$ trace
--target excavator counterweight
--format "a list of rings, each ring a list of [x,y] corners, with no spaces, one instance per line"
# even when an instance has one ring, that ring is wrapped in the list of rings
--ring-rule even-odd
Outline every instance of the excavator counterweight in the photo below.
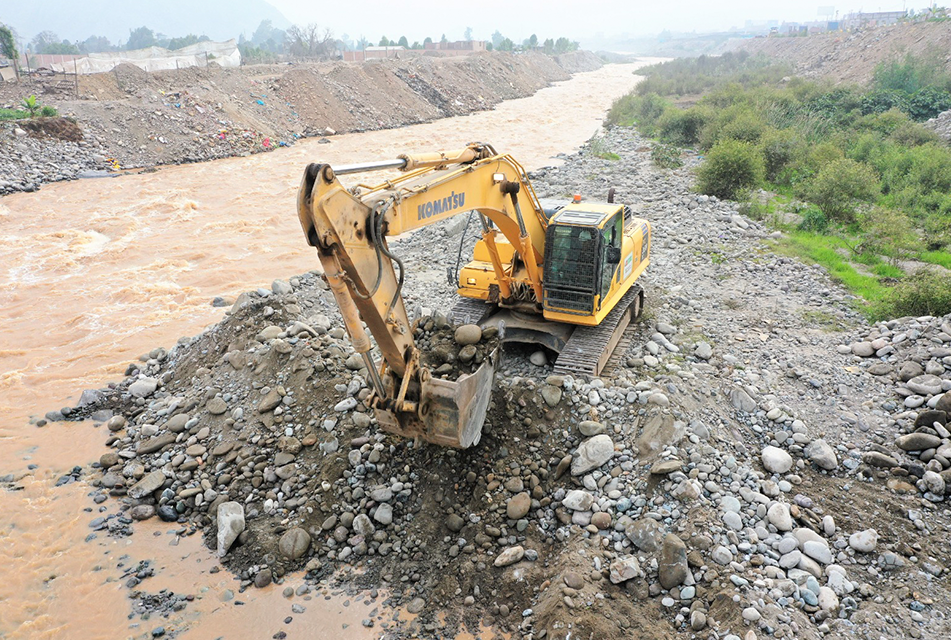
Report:
[[[488,353],[478,368],[453,380],[438,377],[423,363],[403,300],[404,264],[388,247],[387,238],[463,214],[477,215],[482,231],[471,260],[458,274],[459,303],[451,313],[458,321],[497,328],[504,341],[532,342],[560,354],[554,365],[557,372],[598,376],[629,322],[641,313],[644,293],[636,282],[649,263],[650,225],[619,203],[543,203],[537,198],[524,170],[511,156],[497,153],[490,145],[474,143],[454,152],[404,155],[394,160],[333,167],[328,164],[311,164],[306,169],[298,197],[298,213],[306,240],[316,249],[355,351],[363,356],[373,390],[369,400],[381,429],[441,445],[465,448],[478,443],[490,400],[494,373],[501,355],[497,348]],[[349,190],[338,181],[338,175],[397,169],[403,173],[373,186],[362,184]],[[375,363],[368,331],[374,337],[382,362]]]

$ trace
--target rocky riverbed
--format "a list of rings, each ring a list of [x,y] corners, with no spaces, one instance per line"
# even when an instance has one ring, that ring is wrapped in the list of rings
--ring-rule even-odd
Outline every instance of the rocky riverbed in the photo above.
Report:
[[[622,157],[610,162],[585,151],[532,176],[539,197],[603,199],[609,187],[654,227],[646,311],[618,365],[594,381],[553,375],[544,355],[514,349],[502,361],[481,443],[465,452],[439,448],[382,434],[362,402],[369,392],[361,358],[353,355],[331,296],[315,271],[239,296],[221,322],[194,336],[143,355],[114,386],[85,392],[78,406],[49,414],[37,423],[91,416],[110,450],[81,473],[95,488],[102,515],[96,528],[120,536],[136,531],[132,520],[158,518],[201,533],[244,589],[260,588],[303,570],[309,583],[338,580],[348,588],[381,597],[382,607],[363,624],[380,626],[387,637],[453,637],[460,628],[478,630],[480,624],[522,638],[693,637],[871,638],[948,636],[949,516],[945,494],[951,450],[947,421],[951,384],[951,318],[903,318],[870,327],[852,307],[853,300],[820,269],[772,252],[773,233],[737,213],[736,204],[692,193],[691,155],[683,169],[662,172],[650,164],[650,144],[630,130],[615,129],[599,144]],[[454,292],[432,260],[446,246],[475,241],[458,220],[422,230],[392,248],[407,263],[406,306],[448,311]]]

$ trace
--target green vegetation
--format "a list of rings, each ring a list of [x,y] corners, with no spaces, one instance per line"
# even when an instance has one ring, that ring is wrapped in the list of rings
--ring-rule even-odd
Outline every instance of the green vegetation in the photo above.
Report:
[[[605,143],[604,138],[594,138],[589,142],[589,147],[592,154],[599,158],[611,161],[616,161],[621,159],[621,156],[609,149]]]
[[[29,113],[25,111],[14,109],[0,108],[0,120],[15,120],[27,118],[29,117]]]
[[[940,56],[904,56],[879,65],[869,88],[835,86],[789,77],[789,69],[763,58],[738,54],[712,58],[680,59],[643,69],[648,78],[634,91],[615,101],[608,115],[608,125],[637,126],[645,134],[668,144],[695,148],[706,156],[698,172],[698,190],[714,196],[745,201],[741,206],[747,215],[764,219],[788,232],[782,250],[817,262],[869,303],[868,312],[875,316],[951,311],[951,294],[927,296],[927,287],[940,283],[951,289],[951,281],[941,268],[922,276],[905,275],[911,260],[951,269],[951,151],[945,142],[919,122],[951,107],[951,79]],[[749,195],[760,189],[776,194],[774,203],[749,201]],[[676,106],[675,100],[701,92],[705,94],[686,109]]]
[[[654,166],[664,169],[673,169],[683,166],[683,162],[680,157],[680,150],[675,146],[664,144],[656,144],[651,151],[651,159]]]
[[[30,95],[29,97],[23,98],[21,104],[30,116],[28,117],[35,117],[40,112],[41,106],[38,102],[35,95]]]

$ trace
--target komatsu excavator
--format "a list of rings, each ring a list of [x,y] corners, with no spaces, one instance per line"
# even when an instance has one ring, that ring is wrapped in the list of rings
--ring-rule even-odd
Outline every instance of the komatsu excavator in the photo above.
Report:
[[[421,361],[402,296],[405,271],[402,261],[389,247],[386,239],[472,211],[481,224],[482,235],[475,246],[473,259],[458,272],[458,300],[450,315],[455,323],[498,327],[503,341],[538,343],[559,354],[553,366],[556,372],[597,377],[632,319],[639,317],[645,294],[636,282],[648,265],[651,229],[647,221],[634,217],[629,207],[611,202],[599,204],[583,202],[577,195],[572,203],[544,203],[538,200],[523,168],[510,155],[498,153],[488,144],[474,143],[456,152],[404,155],[394,160],[333,167],[328,164],[311,164],[306,168],[298,196],[298,213],[307,243],[315,247],[354,347],[364,360],[373,390],[369,400],[381,427],[388,432],[463,449],[479,442],[499,355],[496,349],[475,372],[452,381],[434,377]],[[345,189],[338,176],[393,169],[403,172],[374,185],[360,184]],[[374,336],[382,361],[379,366],[374,362],[368,331]]]

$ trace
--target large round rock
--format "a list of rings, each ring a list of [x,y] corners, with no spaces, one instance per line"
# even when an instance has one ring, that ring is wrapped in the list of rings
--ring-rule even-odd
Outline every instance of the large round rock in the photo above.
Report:
[[[482,329],[477,325],[473,324],[461,325],[455,330],[454,337],[456,343],[461,346],[477,344],[482,338]]]
[[[768,446],[763,449],[761,458],[764,468],[771,473],[782,474],[787,472],[791,469],[793,462],[791,456],[785,451],[777,447],[772,446]]]
[[[308,549],[311,543],[311,537],[304,529],[297,527],[290,529],[282,535],[278,545],[280,552],[286,557],[292,560],[298,559],[304,555]]]

